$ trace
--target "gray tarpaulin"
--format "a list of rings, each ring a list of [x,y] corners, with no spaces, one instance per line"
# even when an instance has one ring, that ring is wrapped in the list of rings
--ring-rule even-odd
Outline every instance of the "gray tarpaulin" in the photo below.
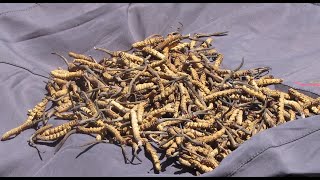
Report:
[[[271,66],[273,75],[284,79],[284,84],[316,93],[320,93],[320,72],[320,6],[309,4],[134,4],[0,4],[0,115],[0,134],[18,125],[25,120],[27,111],[43,98],[46,79],[42,76],[48,76],[49,72],[59,66],[65,68],[65,63],[50,53],[57,52],[67,56],[68,51],[89,54],[98,59],[105,55],[101,52],[94,51],[93,47],[104,47],[111,50],[128,49],[133,42],[141,40],[152,34],[160,34],[164,35],[177,29],[180,21],[183,25],[182,33],[186,34],[198,32],[205,33],[221,31],[230,31],[228,36],[215,38],[214,45],[225,56],[223,67],[234,68],[240,63],[242,56],[245,60],[244,68]],[[28,146],[27,141],[34,130],[29,129],[10,141],[0,142],[0,176],[160,176],[177,175],[190,176],[191,174],[181,171],[180,167],[169,162],[164,164],[165,170],[158,175],[154,175],[151,161],[144,157],[144,152],[139,153],[144,163],[137,165],[125,164],[119,147],[108,144],[98,144],[84,153],[85,147],[77,147],[93,139],[86,135],[72,135],[57,154],[53,155],[54,147],[40,145],[43,160],[41,161],[36,150]],[[293,121],[265,131],[248,140],[223,161],[219,167],[203,176],[265,176],[302,175],[320,175],[320,116]]]

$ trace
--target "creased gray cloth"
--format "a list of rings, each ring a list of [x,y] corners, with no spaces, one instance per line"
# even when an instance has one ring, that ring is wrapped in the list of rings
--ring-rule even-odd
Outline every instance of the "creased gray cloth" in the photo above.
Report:
[[[228,36],[215,38],[213,45],[224,55],[223,67],[234,68],[241,62],[241,57],[245,59],[244,69],[254,67],[269,66],[273,75],[284,79],[284,84],[315,93],[320,93],[320,87],[315,84],[320,82],[320,45],[320,7],[312,4],[135,4],[72,4],[0,4],[0,86],[1,118],[0,135],[25,121],[27,110],[33,107],[43,97],[46,78],[50,71],[58,67],[66,67],[63,61],[50,53],[57,52],[65,56],[70,51],[88,54],[99,60],[104,54],[94,50],[93,46],[106,48],[111,50],[128,49],[133,42],[141,40],[152,34],[165,34],[177,30],[180,21],[183,25],[181,33],[186,34],[198,32],[207,33],[222,31],[230,31]],[[42,152],[43,161],[41,161],[36,150],[28,146],[27,141],[34,130],[29,129],[10,141],[0,142],[0,176],[175,176],[193,176],[189,173],[183,173],[178,165],[170,163],[164,163],[165,171],[157,175],[153,173],[151,161],[140,151],[140,157],[144,162],[138,165],[125,164],[120,148],[111,144],[98,144],[84,153],[85,148],[77,147],[94,139],[86,135],[72,135],[57,154],[53,155],[54,147],[44,145],[39,147]],[[253,137],[224,159],[219,167],[203,176],[254,176],[319,175],[320,147],[320,116],[293,121],[265,131]],[[131,155],[131,151],[127,148],[127,153]]]

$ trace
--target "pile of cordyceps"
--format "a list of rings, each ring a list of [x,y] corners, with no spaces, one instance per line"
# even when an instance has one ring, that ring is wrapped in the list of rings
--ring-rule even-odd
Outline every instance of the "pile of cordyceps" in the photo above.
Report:
[[[282,83],[282,79],[275,78],[268,74],[270,68],[264,67],[242,70],[243,60],[237,68],[232,70],[220,68],[224,56],[211,46],[215,36],[224,36],[227,32],[207,34],[182,35],[178,32],[173,32],[164,37],[160,35],[153,35],[142,41],[132,44],[132,48],[127,51],[112,51],[101,48],[94,49],[105,52],[107,56],[97,62],[93,57],[70,52],[69,56],[74,59],[70,61],[58,54],[67,64],[68,70],[59,68],[50,72],[51,76],[45,87],[48,92],[41,102],[28,112],[27,120],[17,127],[7,132],[2,137],[3,141],[29,128],[37,129],[29,140],[29,145],[33,146],[42,141],[60,141],[56,150],[60,148],[65,140],[73,133],[95,135],[94,143],[107,142],[117,144],[122,148],[127,162],[131,162],[124,150],[125,145],[132,147],[132,156],[139,160],[138,152],[144,148],[153,161],[155,173],[161,171],[161,164],[157,153],[165,153],[165,157],[178,161],[182,166],[191,168],[201,173],[209,172],[216,168],[222,160],[242,143],[261,131],[298,118],[303,118],[320,113],[320,98],[314,99],[292,88],[285,92],[268,88],[269,85]],[[49,122],[56,119],[67,120],[62,124],[55,127]],[[46,111],[49,101],[53,105]]]

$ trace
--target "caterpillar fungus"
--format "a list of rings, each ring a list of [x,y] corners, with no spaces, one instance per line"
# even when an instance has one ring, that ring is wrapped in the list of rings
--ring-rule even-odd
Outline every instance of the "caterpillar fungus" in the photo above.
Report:
[[[270,85],[282,84],[285,79],[275,77],[270,74],[272,68],[266,67],[255,67],[243,70],[244,59],[236,69],[223,68],[223,63],[229,64],[224,54],[210,45],[221,36],[227,35],[226,31],[208,34],[202,33],[183,35],[181,29],[164,36],[155,34],[143,40],[132,43],[128,50],[110,50],[100,47],[92,48],[106,53],[101,57],[97,57],[73,52],[68,53],[70,60],[60,55],[67,65],[67,69],[59,68],[51,70],[49,79],[46,84],[46,94],[40,102],[27,112],[26,120],[17,127],[3,133],[1,141],[8,140],[28,129],[33,128],[37,129],[29,139],[29,145],[35,147],[43,141],[47,144],[58,143],[55,153],[59,150],[62,145],[71,134],[81,134],[95,139],[84,146],[107,142],[119,145],[126,161],[133,164],[135,158],[141,161],[138,156],[143,146],[153,164],[153,168],[157,173],[166,169],[161,167],[167,160],[179,162],[181,166],[190,170],[202,173],[209,172],[217,168],[223,159],[253,136],[269,128],[275,127],[289,121],[297,120],[312,116],[320,113],[320,97],[311,97],[293,88],[283,91],[273,89]],[[131,161],[124,147],[129,145],[133,152]],[[48,105],[52,106],[46,111]],[[60,125],[61,120],[65,121]]]

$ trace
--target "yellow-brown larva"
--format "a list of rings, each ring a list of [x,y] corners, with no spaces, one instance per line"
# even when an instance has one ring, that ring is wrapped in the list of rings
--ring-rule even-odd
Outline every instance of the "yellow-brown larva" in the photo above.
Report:
[[[137,109],[137,116],[138,124],[141,124],[143,120],[144,110],[145,112],[145,107],[147,104],[147,102],[142,102],[138,104]]]
[[[218,92],[220,88],[220,90],[223,90],[228,89],[230,86],[228,84],[224,84],[220,85],[220,83],[214,82],[212,82],[213,89],[212,87],[211,93]]]
[[[278,115],[279,123],[283,123],[285,122],[284,113],[284,103],[285,97],[284,99],[284,94],[281,93],[280,96],[279,100]]]
[[[140,48],[146,46],[156,44],[161,42],[165,40],[164,39],[163,37],[155,37],[147,39],[146,39],[142,41],[136,42],[132,44],[132,47],[136,48]]]
[[[105,70],[105,67],[97,63],[86,61],[88,60],[79,59],[75,59],[74,58],[73,63],[78,63],[83,65],[87,65],[89,67],[94,69]]]
[[[53,78],[53,81],[59,85],[63,85],[68,83],[68,81],[61,79],[57,78]]]
[[[166,59],[164,54],[163,54],[156,50],[149,47],[144,47],[142,50],[152,55],[153,56],[154,56],[160,59],[161,60],[165,60]]]
[[[187,160],[181,157],[179,157],[178,160],[181,165],[188,167],[192,167],[191,163]]]
[[[210,47],[212,42],[213,42],[213,39],[209,37],[209,38],[206,39],[205,42],[200,45],[202,48],[209,48]]]
[[[155,96],[153,100],[154,102],[157,101],[161,100],[161,99],[166,97],[173,93],[176,89],[177,86],[173,85],[175,86],[170,86],[164,89],[166,90],[164,92],[159,94]]]
[[[310,109],[313,113],[318,114],[320,114],[320,110],[317,106],[314,106],[310,107]]]
[[[175,98],[177,98],[177,99],[174,103],[174,107],[175,113],[173,115],[174,118],[177,118],[180,114],[179,110],[180,106],[180,97],[179,96]]]
[[[175,139],[176,144],[179,146],[181,146],[185,141],[184,140],[185,138],[180,136],[176,136]]]
[[[73,52],[69,52],[68,54],[69,56],[74,58],[75,59],[82,59],[88,61],[93,62],[92,58],[89,57],[82,54],[80,54]]]
[[[52,98],[55,98],[55,95],[54,95],[56,91],[55,88],[54,88],[52,83],[50,82],[48,82],[46,86],[46,88],[49,94]]]
[[[166,149],[170,147],[175,141],[174,137],[173,139],[169,140],[167,140],[167,142],[161,145],[160,144],[160,148]]]
[[[233,75],[234,78],[239,78],[241,76],[247,76],[252,74],[253,73],[249,70],[240,70],[236,71]]]
[[[79,70],[80,71],[70,72],[66,70],[58,70],[60,69],[51,71],[51,75],[55,78],[63,79],[64,80],[68,80],[73,78],[77,78],[78,76],[78,78],[83,76],[83,71]]]
[[[168,36],[168,37],[164,39],[165,40],[161,42],[153,49],[157,50],[161,50],[166,46],[172,42],[173,42],[183,37],[182,36],[181,34],[177,34],[177,35]]]
[[[121,116],[114,111],[110,109],[107,109],[103,112],[107,112],[105,113],[113,119],[120,118]]]
[[[189,54],[191,58],[195,63],[194,65],[196,65],[194,66],[200,69],[204,67],[201,63],[202,60],[196,56],[197,55],[191,52]]]
[[[173,73],[177,73],[180,71],[176,68],[175,64],[174,66],[171,62],[167,63],[166,64],[166,65],[170,71],[171,70]]]
[[[162,64],[161,67],[162,68],[164,73],[166,73],[171,76],[176,76],[176,73],[175,73],[169,69],[167,65],[166,64]]]
[[[212,92],[208,89],[208,87],[203,84],[199,81],[193,80],[191,80],[191,83],[198,87],[208,95]]]
[[[45,110],[46,106],[49,101],[46,97],[42,99],[42,101],[37,104],[33,109],[28,112],[28,116],[26,120],[26,122],[28,121],[32,121],[33,119],[42,117],[43,114]]]
[[[77,116],[73,113],[59,113],[57,111],[54,115],[59,118],[65,120],[70,120],[77,119]]]
[[[144,61],[144,59],[138,56],[134,55],[124,52],[120,52],[120,57],[125,58],[138,64],[142,64]]]
[[[181,123],[181,121],[179,120],[171,120],[173,121],[169,121],[163,122],[158,124],[156,128],[160,131],[164,131],[166,129],[163,127],[168,126]]]
[[[157,172],[160,172],[161,171],[161,167],[160,162],[158,155],[156,151],[148,141],[143,142],[145,143],[145,149],[147,153],[149,153],[154,164],[154,167]]]
[[[305,118],[305,114],[303,112],[303,108],[299,105],[300,104],[295,101],[291,100],[286,100],[285,98],[284,103],[284,105],[288,105],[290,106],[297,111],[298,111],[302,118]]]
[[[275,121],[268,113],[264,113],[266,114],[263,116],[265,116],[265,120],[269,127],[273,127],[277,124],[275,124],[276,119]]]
[[[273,90],[267,87],[260,87],[260,90],[266,95],[268,95],[272,97],[276,97],[279,98],[281,93],[282,94],[283,94],[285,99],[290,99],[290,95],[284,92],[282,92],[278,90]]]
[[[222,136],[225,132],[225,130],[227,129],[223,128],[221,129],[215,133],[211,135],[200,137],[199,137],[194,140],[198,140],[196,141],[207,143],[212,142],[216,140]]]
[[[153,61],[149,66],[153,68],[157,67],[165,63],[166,63],[167,60],[166,59],[162,59],[162,60]],[[157,72],[160,73],[162,72]]]
[[[240,101],[243,102],[252,102],[253,101],[253,97],[248,97],[244,95],[240,95]]]
[[[220,66],[222,63],[224,57],[223,54],[219,53],[215,60],[212,68],[215,70],[217,70],[221,67]]]
[[[310,113],[309,109],[303,109],[303,114],[307,117],[311,116],[310,115]]]
[[[247,76],[246,77],[248,80],[248,84],[252,86],[254,90],[259,91],[260,90],[257,83],[256,84],[256,80],[253,79],[253,77]]]
[[[296,98],[304,103],[305,103],[309,104],[311,100],[312,102],[313,98],[310,97],[292,88],[289,88],[288,91],[289,94]]]
[[[64,96],[63,98],[62,96],[62,100],[61,98],[57,103],[59,106],[65,103],[71,102],[70,97],[68,96]]]
[[[188,128],[183,128],[183,131],[182,132],[186,134],[191,133],[192,134],[196,137],[201,137],[207,135],[205,133],[198,131],[194,129]]]
[[[148,83],[137,84],[135,88],[136,91],[140,91],[151,88],[152,87],[154,87],[154,83],[152,82]]]
[[[207,166],[208,167],[210,167],[214,169],[215,168],[219,166],[219,162],[214,158],[204,158],[202,159],[201,159],[200,163]]]
[[[128,111],[128,112],[124,114],[122,118],[124,119],[122,120],[130,120],[130,111]]]
[[[178,45],[170,49],[173,51],[180,51],[189,46],[191,44],[187,43],[179,43]]]
[[[233,111],[229,111],[231,112],[230,116],[228,120],[228,122],[234,122],[235,121],[240,110],[241,109],[234,109]],[[226,117],[228,117],[227,114]]]
[[[167,112],[171,113],[175,113],[174,112],[175,109],[171,107],[173,106],[170,104],[168,105],[167,105],[161,108],[157,109],[154,110],[149,112],[146,117],[146,119],[151,119],[151,118],[160,116],[167,113]]]
[[[99,134],[96,135],[96,140],[99,141],[103,140],[102,139],[102,136]]]
[[[143,71],[135,70],[131,72],[133,73],[128,76],[131,78],[133,78],[136,74],[141,73],[140,76],[153,77],[153,75],[149,72],[145,71],[147,72]]]
[[[100,89],[102,90],[101,91],[105,92],[108,91],[109,91],[109,90],[108,86],[105,86],[105,84],[103,82],[93,75],[85,75],[85,78],[89,80],[92,84],[93,86],[98,87],[104,87]]]
[[[88,100],[87,103],[86,102],[88,108],[91,112],[91,113],[93,116],[97,114],[98,112],[96,108],[94,103],[90,100]]]
[[[265,75],[259,78],[260,79],[273,79],[275,77],[273,75],[269,74],[267,75]]]
[[[164,56],[165,54],[165,59],[167,60],[166,64],[170,63],[171,61],[169,58],[169,47],[168,46],[164,48],[162,52],[163,54]]]
[[[179,40],[175,40],[175,41],[170,42],[168,45],[163,48],[163,50],[167,48],[170,49],[171,49],[179,44]]]
[[[120,56],[122,60],[122,63],[126,66],[130,68],[135,68],[139,67],[139,65],[133,62],[131,59],[127,58],[128,57],[123,54],[120,55],[122,56]]]
[[[29,142],[29,143],[33,144],[35,142],[32,142],[36,139],[37,135],[41,134],[42,133],[48,129],[49,129],[54,126],[52,125],[54,124],[48,124],[44,126],[43,126],[34,132],[34,134],[30,137]]]
[[[44,133],[37,135],[36,138],[37,139],[45,141],[51,141],[56,140],[68,133],[71,129],[71,127],[70,126],[66,126],[65,128],[60,131],[58,131],[54,133],[46,135],[44,135]]]
[[[318,106],[317,107],[319,110],[320,102],[320,97],[317,98],[312,101],[310,105],[314,106]],[[307,107],[307,106],[306,105],[306,107]]]
[[[113,78],[113,76],[107,71],[106,71],[102,74],[103,76],[106,80],[112,80]]]
[[[180,65],[182,65],[182,63],[185,63],[188,58],[188,55],[187,55],[180,53],[171,53],[171,55],[173,58],[178,60]]]
[[[210,145],[206,145],[203,147],[190,144],[192,143],[187,143],[186,146],[186,148],[193,152],[196,152],[200,154],[205,157],[209,157],[212,158],[218,154],[218,149],[212,149]]]
[[[81,126],[78,126],[77,129],[78,132],[86,134],[97,134],[102,133],[103,129],[104,131],[105,129],[104,125],[103,127],[89,127],[89,128]]]
[[[211,100],[220,96],[225,96],[236,93],[240,93],[241,91],[241,89],[228,89],[226,90],[225,90],[213,93],[204,97],[206,101],[207,99],[207,101],[210,100]]]
[[[56,99],[57,98],[58,98],[67,94],[69,91],[65,85],[64,85],[61,90],[56,91],[54,95]]]
[[[174,141],[166,151],[166,155],[167,157],[171,157],[178,147],[177,143],[175,142]]]
[[[242,88],[241,89],[244,91],[248,94],[252,96],[256,97],[261,100],[263,101],[267,98],[266,97],[262,92],[258,91],[256,91],[247,87],[244,85],[240,87]]]
[[[189,48],[192,49],[194,49],[195,45],[196,45],[197,41],[193,40],[191,40],[189,44]]]
[[[77,125],[78,123],[78,121],[77,120],[73,120],[68,122],[55,127],[48,129],[41,134],[41,136],[48,136],[54,134],[55,134],[64,130],[65,129],[71,128]]]
[[[2,135],[1,141],[3,141],[8,140],[11,136],[20,134],[20,133],[26,129],[27,129],[33,126],[34,124],[34,122],[32,121],[25,121],[24,123],[19,126],[8,131]]]
[[[213,124],[212,123],[204,122],[187,122],[185,125],[186,128],[190,128],[195,129],[199,128],[208,129],[212,128]]]
[[[208,108],[202,104],[199,99],[195,99],[194,102],[196,106],[200,108],[200,110],[204,110]],[[200,91],[199,93],[200,95],[202,91]]]
[[[260,80],[256,80],[256,84],[259,86],[266,86],[274,84],[279,84],[283,82],[283,79],[258,79]]]
[[[143,121],[140,126],[140,130],[143,131],[153,127],[159,122],[157,120],[158,118],[150,116],[150,117],[145,118],[149,120],[147,121]]]
[[[54,107],[55,110],[60,113],[66,111],[71,108],[72,108],[72,102],[70,101],[67,102],[62,104],[58,106]]]
[[[200,82],[204,85],[206,85],[207,81],[206,78],[206,74],[203,72],[200,76],[199,81],[200,79]]]
[[[176,78],[177,76],[168,75],[168,74],[161,71],[157,71],[157,73],[160,77],[161,78],[167,80],[171,80]],[[152,62],[150,65],[151,67]]]
[[[240,109],[236,117],[236,122],[238,125],[242,125],[243,119],[243,112],[245,112],[241,109]]]
[[[159,80],[156,76],[155,78],[153,78],[150,80],[154,83],[158,83],[159,84],[159,88],[160,92],[164,92],[164,85],[163,84],[170,82],[166,79],[164,79],[160,78],[160,82]],[[150,87],[152,88],[155,86]]]
[[[175,95],[174,94],[170,94],[167,99],[168,100],[165,100],[166,105],[167,103],[171,103],[175,101]],[[174,105],[174,107],[175,107],[175,106]]]
[[[188,93],[183,84],[184,83],[179,83],[178,87],[179,87],[181,101],[180,102],[180,108],[182,112],[182,113],[186,113],[187,111],[187,107]]]
[[[119,103],[112,99],[106,99],[105,102],[109,105],[113,106],[114,107],[123,113],[129,112],[131,110],[125,107]]]
[[[95,123],[96,125],[100,127],[104,127],[105,125],[104,121],[102,119],[98,119]]]
[[[88,115],[92,117],[93,115],[92,111],[88,108],[86,107],[80,107],[79,109],[86,113]]]
[[[202,60],[193,52],[189,52],[189,56],[193,61],[197,63],[201,63]]]
[[[174,66],[176,67],[178,71],[181,71],[183,66],[183,65],[179,58],[177,58],[170,56],[172,57]]]
[[[114,127],[112,125],[106,124],[105,123],[105,127],[107,131],[111,133],[120,144],[125,144],[125,140],[121,135],[119,131]]]
[[[131,109],[130,111],[131,119],[131,124],[133,135],[133,137],[135,141],[138,145],[138,146],[142,146],[142,139],[140,135],[140,131],[138,123],[137,114],[136,110],[135,109]]]
[[[196,159],[191,156],[185,154],[184,153],[182,157],[189,161],[190,164],[202,173],[206,173],[211,171],[214,169],[212,168],[200,163],[199,161],[195,160]]]
[[[288,110],[288,111],[290,115],[290,121],[291,121],[296,119],[296,115],[294,111],[291,109]]]

